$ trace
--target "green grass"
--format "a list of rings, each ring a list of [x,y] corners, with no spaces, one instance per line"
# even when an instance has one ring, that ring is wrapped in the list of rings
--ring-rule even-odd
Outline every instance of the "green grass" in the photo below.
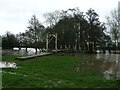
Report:
[[[9,62],[15,61],[15,60],[17,56],[15,55],[3,55],[2,57],[2,61],[11,61]]]
[[[16,56],[6,55],[5,55],[1,58],[3,58],[3,61],[13,61],[17,63],[18,68],[14,69],[3,69],[3,75],[2,84],[4,88],[12,88],[10,87],[17,88],[23,88],[21,87],[28,88],[38,88],[36,87],[43,88],[89,88],[93,87],[95,88],[99,87],[104,88],[117,88],[119,84],[116,80],[106,80],[103,75],[103,70],[100,66],[103,62],[95,60],[95,59],[94,55],[85,55],[76,56],[64,55],[66,56],[53,55],[41,57],[37,57],[32,59],[28,59],[23,61],[16,60]],[[91,64],[94,62],[94,65]]]

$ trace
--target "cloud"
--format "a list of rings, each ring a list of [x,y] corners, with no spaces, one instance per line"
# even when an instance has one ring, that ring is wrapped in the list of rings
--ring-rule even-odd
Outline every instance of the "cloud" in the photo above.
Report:
[[[42,15],[47,12],[52,12],[56,10],[60,10],[64,9],[65,10],[69,8],[79,7],[81,11],[82,11],[86,12],[89,8],[93,8],[100,16],[100,20],[105,21],[105,15],[107,15],[112,9],[117,8],[117,4],[119,0],[0,0],[0,33],[1,35],[7,31],[8,30],[15,34],[21,32],[21,31],[24,32],[28,23],[28,18],[29,20],[34,13],[42,23],[43,21],[44,23],[44,19]]]

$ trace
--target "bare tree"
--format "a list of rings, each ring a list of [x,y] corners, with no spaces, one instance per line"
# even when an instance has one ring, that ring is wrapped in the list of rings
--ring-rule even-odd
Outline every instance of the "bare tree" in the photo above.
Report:
[[[48,13],[46,13],[43,15],[46,20],[45,22],[49,25],[48,26],[52,27],[54,25],[58,22],[61,16],[61,11],[57,10],[56,11]]]
[[[107,21],[108,29],[109,27],[109,32],[111,35],[112,40],[114,41],[116,45],[118,44],[120,37],[120,22],[118,13],[117,9],[113,9],[115,10],[112,10],[110,15],[106,17]]]

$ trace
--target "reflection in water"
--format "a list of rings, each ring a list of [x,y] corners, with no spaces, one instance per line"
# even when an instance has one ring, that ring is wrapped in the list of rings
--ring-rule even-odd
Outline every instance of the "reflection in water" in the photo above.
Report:
[[[82,62],[76,62],[76,72],[82,72],[82,71],[84,72],[88,70],[88,71],[92,70],[96,70],[96,72],[99,71],[103,73],[106,79],[111,79],[115,78],[120,79],[120,54],[111,54],[107,53],[105,54],[101,54],[91,55],[93,54],[86,56],[90,58],[85,60],[81,63]],[[35,54],[35,49],[31,48],[30,47],[26,53],[26,51],[24,47],[23,49],[22,49],[19,51],[17,50],[13,52],[12,50],[11,54],[12,53],[23,56],[26,55],[30,55]],[[0,61],[0,63],[0,68],[4,66],[4,67],[7,66],[11,67],[10,64],[11,63],[3,62],[2,61],[2,65]],[[38,49],[38,53],[41,53],[40,49],[39,51]],[[14,67],[17,65],[13,64],[13,68]],[[82,58],[82,55],[80,55],[81,58]],[[85,58],[84,54],[83,57]],[[8,53],[10,53],[9,51]],[[80,56],[78,55],[76,55],[78,56]]]
[[[88,55],[89,54],[85,54],[88,56],[85,57],[85,55],[79,55],[81,56],[79,57],[84,59],[79,61],[79,59],[75,64],[75,71],[78,73],[85,73],[91,71],[93,71],[90,73],[95,72],[92,74],[96,74],[100,73],[99,74],[101,73],[102,76],[103,74],[105,78],[108,79],[120,79],[120,54],[92,54],[94,55],[90,54]]]
[[[7,62],[0,62],[0,68],[17,68],[16,65],[16,63],[12,62],[13,63]]]
[[[103,62],[102,67],[104,66],[104,72],[103,72],[106,79],[110,79],[115,78],[120,79],[120,54],[97,54],[96,57],[96,59],[103,60],[104,60],[104,64]]]
[[[106,79],[113,79],[113,72],[111,68],[110,69],[103,72]]]

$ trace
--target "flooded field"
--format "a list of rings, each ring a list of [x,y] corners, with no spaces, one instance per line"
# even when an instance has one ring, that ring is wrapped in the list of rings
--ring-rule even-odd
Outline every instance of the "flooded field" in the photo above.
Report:
[[[8,54],[12,55],[10,54],[15,55],[23,56],[32,55],[36,54],[36,52],[34,48],[27,48],[27,51],[26,48],[21,48],[21,50],[20,50],[17,48],[13,48],[13,50],[3,50],[2,52],[3,56],[4,54]],[[45,50],[38,49],[37,50],[37,54],[41,53]]]
[[[0,61],[0,68],[16,68],[16,63],[12,62],[4,62]]]
[[[120,59],[120,55],[118,54],[80,54],[80,53],[76,55],[66,54],[63,55],[55,54],[49,56],[40,57],[29,59],[23,61],[19,60],[15,61],[16,59],[11,55],[3,55],[3,59],[2,66],[7,65],[5,66],[9,66],[10,62],[15,62],[17,63],[13,63],[12,66],[15,67],[17,66],[17,70],[16,68],[10,69],[2,69],[3,81],[3,87],[13,87],[57,87],[84,87],[82,88],[89,87],[108,87],[106,88],[113,87],[119,87],[120,83],[119,84],[120,76],[120,65],[119,63]]]
[[[115,78],[120,79],[120,54],[108,54],[110,53],[103,54],[97,53],[99,54],[86,54],[86,55],[88,58],[82,62],[76,62],[76,71],[79,72],[80,72],[81,69],[85,71],[90,70],[96,69],[96,72],[99,71],[103,74],[106,79],[111,79]],[[35,49],[31,48],[30,47],[26,53],[25,48],[21,49],[20,51],[16,50],[12,51],[4,51],[3,54],[6,53],[17,55],[21,56],[30,55],[34,55],[35,53]],[[0,62],[0,68],[3,67],[1,68],[8,67],[16,67],[16,64],[14,63],[4,62]],[[82,55],[81,54],[77,54],[77,57],[78,55],[81,59]],[[41,50],[38,50],[38,53],[43,53],[39,51]],[[84,57],[86,56],[84,55],[83,55]]]
[[[86,54],[86,57],[90,57],[88,58],[87,58],[81,62],[77,61],[79,62],[76,62],[76,70],[77,72],[81,72],[81,70],[86,71],[90,71],[92,70],[96,72],[94,73],[101,72],[103,74],[106,79],[120,79],[120,54],[88,54],[90,55]],[[81,57],[82,57],[82,55],[78,55]]]
[[[115,78],[120,79],[120,54],[97,54],[96,57],[96,59],[101,61],[101,66],[100,64],[101,67],[100,68],[104,70],[103,72],[106,79],[110,79]]]

